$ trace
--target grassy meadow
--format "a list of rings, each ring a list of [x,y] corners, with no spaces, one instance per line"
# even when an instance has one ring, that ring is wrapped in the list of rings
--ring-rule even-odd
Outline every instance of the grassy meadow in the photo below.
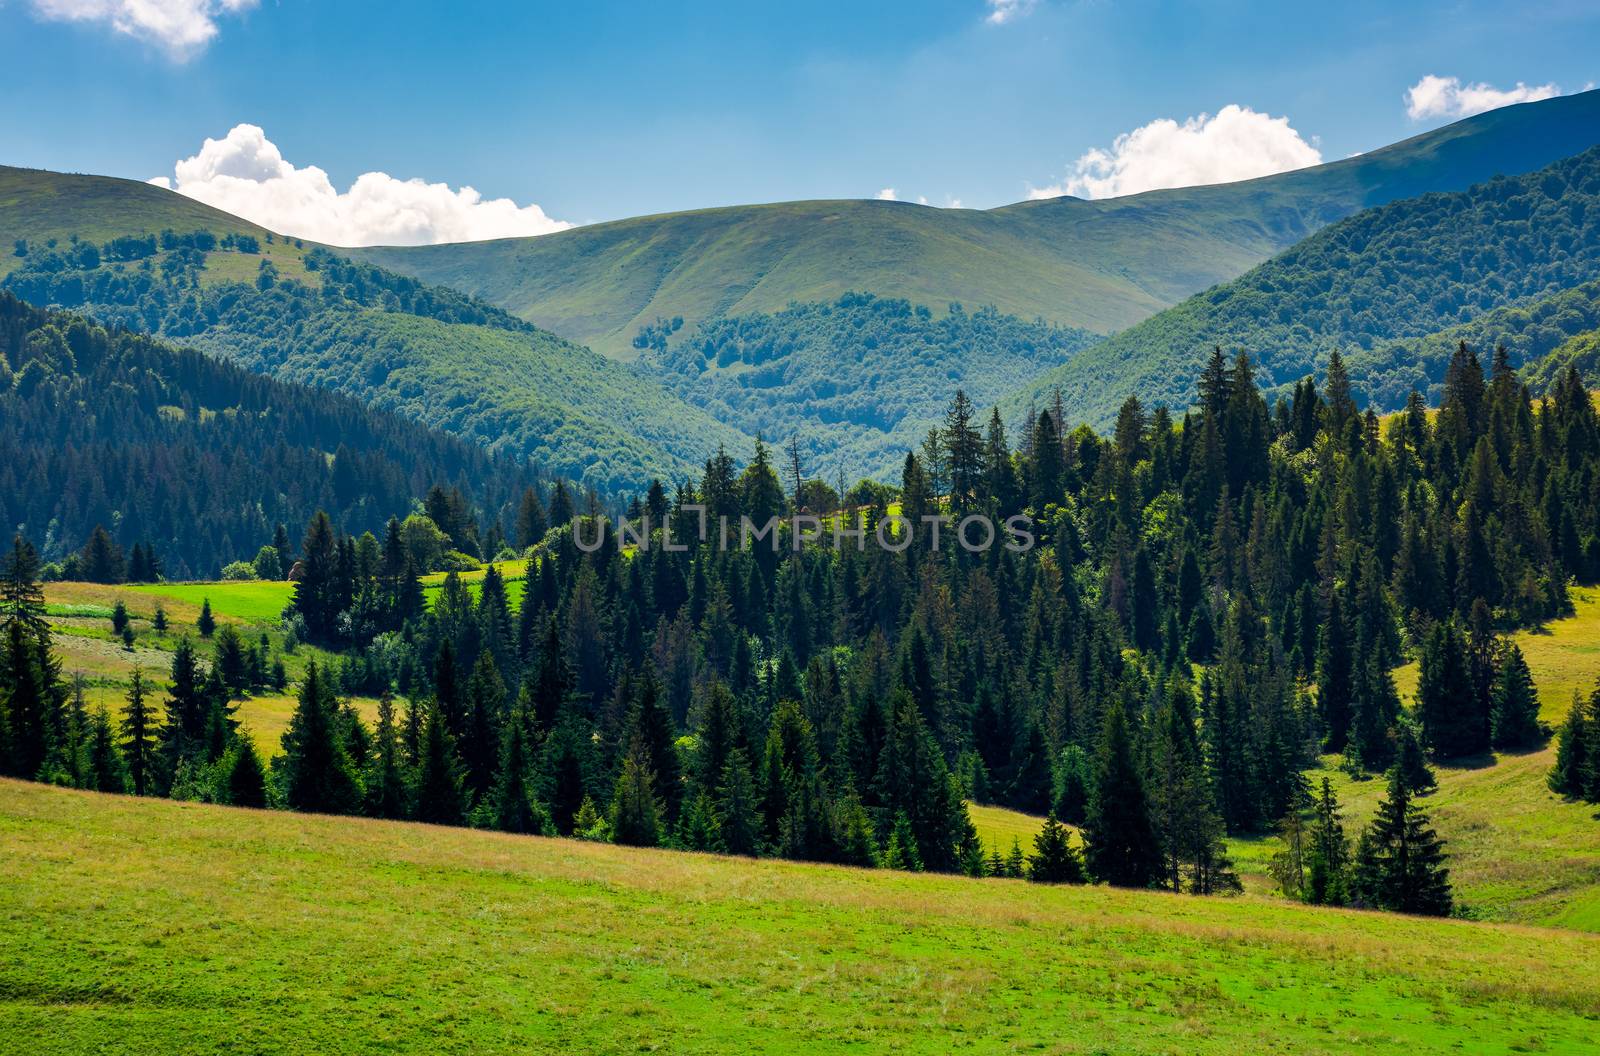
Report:
[[[1476,918],[1600,931],[1600,820],[1593,805],[1566,802],[1548,790],[1544,779],[1554,759],[1554,742],[1539,751],[1471,761],[1472,765],[1436,768],[1440,788],[1420,801],[1448,845],[1452,880],[1458,899]],[[158,689],[163,689],[171,651],[182,633],[192,634],[202,600],[209,598],[218,621],[235,622],[251,641],[265,633],[276,654],[284,642],[277,618],[293,591],[288,583],[246,582],[107,586],[73,583],[49,583],[46,591],[65,672],[83,674],[91,707],[102,702],[116,715],[134,665],[142,666]],[[1600,588],[1573,588],[1575,615],[1515,636],[1537,680],[1545,723],[1558,726],[1577,691],[1586,695],[1600,675]],[[1326,775],[1336,788],[1351,838],[1370,820],[1384,791],[1382,780],[1352,780],[1330,756],[1307,776],[1314,786]],[[288,693],[255,695],[238,701],[238,717],[266,755],[275,755],[295,703],[292,686]],[[1015,838],[1028,853],[1042,819],[989,805],[970,804],[970,814],[986,849],[1008,853]],[[1250,897],[1275,900],[1268,868],[1281,843],[1272,835],[1231,839],[1228,846]],[[128,606],[137,636],[131,652],[110,633],[110,608],[120,596]],[[308,661],[326,655],[303,644],[293,654],[282,654],[292,679],[300,678]],[[501,563],[513,604],[520,598],[527,562]],[[1415,690],[1415,664],[1396,670],[1396,681],[1408,701]],[[165,609],[171,625],[164,636],[148,628],[157,603]],[[431,601],[442,587],[443,575],[426,577],[423,590]],[[375,714],[376,701],[357,698],[354,706],[370,720]],[[475,595],[483,572],[462,575]]]
[[[1252,899],[1214,899],[897,873],[653,851],[406,824],[264,812],[90,794],[4,781],[0,796],[0,1034],[15,1053],[268,1053],[793,1052],[827,1051],[1117,1053],[1410,1053],[1456,1051],[1570,1053],[1591,1052],[1600,1012],[1600,937],[1574,932],[1319,909]]]

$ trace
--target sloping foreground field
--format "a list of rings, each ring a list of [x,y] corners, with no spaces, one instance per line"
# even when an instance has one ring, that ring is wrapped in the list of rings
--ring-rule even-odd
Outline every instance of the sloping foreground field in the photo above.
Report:
[[[0,782],[0,1047],[15,1053],[716,1052],[857,1052],[1264,1053],[1591,1052],[1600,1027],[1600,938],[1581,933],[1326,910],[1252,900],[1205,899],[741,860],[369,821],[232,810]]]

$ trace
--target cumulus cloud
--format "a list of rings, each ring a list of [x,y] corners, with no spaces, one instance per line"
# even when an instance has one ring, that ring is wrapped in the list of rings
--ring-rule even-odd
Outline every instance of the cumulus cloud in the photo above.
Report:
[[[1043,199],[1069,194],[1089,198],[1117,197],[1157,189],[1239,181],[1321,163],[1321,152],[1290,126],[1288,117],[1273,117],[1232,103],[1213,115],[1202,114],[1183,121],[1160,119],[1118,136],[1109,149],[1093,148],[1079,157],[1061,184],[1028,190],[1029,199]]]
[[[1559,86],[1553,83],[1531,86],[1519,81],[1513,88],[1500,89],[1483,82],[1464,85],[1458,77],[1441,77],[1430,73],[1407,90],[1405,97],[1408,116],[1414,120],[1437,118],[1459,119],[1516,103],[1543,100],[1562,94]]]
[[[174,177],[158,177],[149,181],[282,233],[338,246],[414,245],[545,234],[574,226],[548,217],[538,205],[519,206],[510,199],[485,199],[470,186],[454,190],[442,183],[427,183],[419,179],[401,180],[381,172],[365,172],[343,193],[334,186],[325,171],[315,166],[297,167],[286,160],[258,125],[238,124],[221,140],[207,138],[196,155],[176,162]]]
[[[877,200],[884,201],[898,201],[896,190],[894,187],[884,187],[875,196]]]
[[[994,25],[1002,25],[1027,15],[1037,6],[1037,0],[987,0],[989,12],[984,21]]]
[[[108,24],[114,31],[160,46],[175,59],[182,61],[203,49],[219,32],[217,20],[221,16],[235,14],[255,6],[257,0],[31,0],[34,12],[44,20]]]

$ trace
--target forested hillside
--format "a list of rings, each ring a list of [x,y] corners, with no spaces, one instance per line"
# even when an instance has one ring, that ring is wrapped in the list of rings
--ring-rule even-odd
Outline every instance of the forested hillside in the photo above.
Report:
[[[832,482],[837,476],[893,480],[905,450],[918,444],[941,416],[952,386],[962,388],[977,405],[986,406],[1096,340],[1090,332],[1022,320],[985,308],[970,312],[955,304],[940,316],[906,302],[852,292],[831,303],[794,304],[781,312],[707,321],[686,334],[668,320],[643,330],[635,341],[643,350],[643,365],[659,373],[680,395],[748,434],[798,441],[804,472]]]
[[[537,324],[609,355],[631,359],[635,334],[658,319],[681,317],[690,329],[705,319],[780,312],[792,302],[831,302],[853,289],[942,311],[952,302],[1104,333],[1120,330],[1217,283],[1229,281],[1324,226],[1365,208],[1434,191],[1457,191],[1498,174],[1525,173],[1600,143],[1600,94],[1593,91],[1491,111],[1365,154],[1300,171],[1232,184],[1185,188],[1096,201],[1062,198],[977,211],[878,201],[813,201],[702,210],[596,224],[540,237],[465,244],[355,250],[353,254],[405,273],[476,294]]]
[[[836,515],[895,545],[803,543],[787,525],[765,546],[724,548],[714,530],[697,540],[699,514],[761,523],[796,509],[762,444],[742,471],[725,455],[673,496],[653,485],[628,510],[653,524],[635,545],[584,545],[599,526],[584,518],[539,537],[516,592],[495,567],[470,586],[452,573],[424,607],[401,524],[366,542],[319,514],[305,527],[285,638],[342,654],[333,664],[307,661],[280,754],[265,766],[236,727],[233,699],[253,685],[249,672],[199,685],[192,649],[174,651],[166,722],[156,724],[136,673],[117,746],[62,682],[28,541],[18,538],[3,565],[10,663],[1,665],[9,773],[92,787],[694,849],[885,867],[1222,894],[1239,888],[1224,836],[1302,831],[1272,875],[1286,897],[1441,915],[1460,908],[1449,881],[1449,852],[1426,818],[1431,761],[1480,761],[1541,746],[1548,736],[1526,660],[1506,632],[1569,612],[1568,583],[1600,580],[1600,418],[1574,374],[1565,375],[1551,400],[1533,402],[1502,356],[1488,369],[1458,349],[1436,415],[1417,397],[1385,426],[1357,409],[1340,359],[1330,360],[1325,391],[1307,383],[1269,408],[1246,360],[1210,359],[1184,420],[1127,401],[1110,436],[1062,430],[1048,407],[1014,449],[958,391],[934,440],[904,458],[900,493]],[[1386,775],[1381,801],[1361,834],[1345,831],[1335,793],[1304,775],[1329,753],[1352,776]],[[1053,814],[1029,853],[982,846],[967,801]],[[1031,545],[958,546],[949,522],[1029,516]],[[1600,797],[1587,769],[1571,767],[1554,787],[1573,797]],[[1404,706],[1392,672],[1413,658],[1420,667],[1414,706]],[[1558,758],[1585,750],[1590,722],[1582,708]],[[365,717],[339,694],[353,685],[383,699]],[[218,639],[212,672],[229,669],[238,634]],[[947,517],[941,546],[924,517]]]
[[[491,456],[479,447],[331,393],[265,378],[202,354],[130,332],[106,329],[75,314],[38,311],[0,290],[0,522],[36,540],[47,560],[56,561],[87,545],[98,526],[124,555],[148,546],[158,564],[133,578],[214,576],[226,562],[252,559],[282,523],[299,527],[319,509],[332,511],[351,532],[380,531],[391,515],[403,516],[435,486],[458,487],[483,510],[504,514],[541,475],[527,461]]]
[[[1183,406],[1211,347],[1250,353],[1267,386],[1289,386],[1308,374],[1335,348],[1348,355],[1359,396],[1383,410],[1400,406],[1413,384],[1436,396],[1456,338],[1482,335],[1495,342],[1501,338],[1488,324],[1432,342],[1395,344],[1475,321],[1498,308],[1527,306],[1593,279],[1600,266],[1600,153],[1600,147],[1523,176],[1490,180],[1459,193],[1427,195],[1364,211],[1319,233],[1234,281],[1215,287],[1106,341],[1043,377],[1027,391],[1035,399],[1046,398],[1059,385],[1068,408],[1089,421],[1108,424],[1122,398],[1134,393],[1147,402]]]
[[[32,303],[78,309],[106,322],[141,329],[189,344],[271,376],[329,388],[477,442],[495,452],[536,459],[552,470],[609,493],[696,467],[722,443],[741,446],[746,438],[672,396],[658,384],[466,295],[346,260],[322,249],[293,247],[294,278],[262,254],[263,243],[252,236],[218,236],[204,231],[121,237],[99,245],[85,240],[16,246],[16,266],[0,284]]]

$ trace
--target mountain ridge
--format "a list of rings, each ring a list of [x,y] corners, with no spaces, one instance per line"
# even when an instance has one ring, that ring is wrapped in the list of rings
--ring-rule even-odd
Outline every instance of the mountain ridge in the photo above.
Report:
[[[348,252],[397,271],[472,293],[552,331],[617,358],[632,359],[632,337],[657,318],[683,317],[690,326],[704,319],[783,310],[790,302],[829,301],[855,290],[942,310],[952,302],[1104,333],[1126,328],[1194,293],[1237,276],[1318,229],[1368,206],[1436,190],[1460,189],[1500,173],[1527,172],[1600,142],[1600,92],[1593,91],[1490,111],[1348,159],[1237,183],[1154,191],[1122,198],[1029,200],[987,210],[945,210],[902,202],[833,199],[710,208],[617,220],[530,238],[416,247],[368,247]]]

